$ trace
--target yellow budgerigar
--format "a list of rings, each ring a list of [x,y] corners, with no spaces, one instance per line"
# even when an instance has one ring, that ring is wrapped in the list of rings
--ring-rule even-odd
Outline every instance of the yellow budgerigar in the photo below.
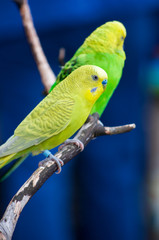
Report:
[[[84,123],[90,113],[93,106],[96,101],[104,91],[107,83],[107,73],[99,67],[91,65],[86,65],[80,67],[74,71],[64,80],[57,85],[50,94],[43,99],[33,110],[19,125],[15,130],[13,135],[0,147],[0,168],[1,168],[13,160],[22,157],[26,157],[30,153],[36,155],[43,152],[45,156],[57,162],[58,168],[60,169],[62,163],[52,155],[48,149],[51,149],[57,146],[73,135]]]

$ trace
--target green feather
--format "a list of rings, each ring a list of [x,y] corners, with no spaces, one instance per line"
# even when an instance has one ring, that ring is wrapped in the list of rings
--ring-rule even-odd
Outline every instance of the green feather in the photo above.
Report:
[[[14,164],[0,177],[0,182],[2,182],[12,174],[19,166],[20,165],[21,165],[23,161],[27,158],[29,154],[27,154],[23,156],[16,160]]]

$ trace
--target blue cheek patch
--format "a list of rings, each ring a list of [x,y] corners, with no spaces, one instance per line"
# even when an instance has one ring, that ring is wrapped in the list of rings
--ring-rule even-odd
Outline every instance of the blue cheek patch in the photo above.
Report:
[[[90,92],[92,92],[92,93],[96,91],[97,89],[97,87],[93,88],[92,88]]]

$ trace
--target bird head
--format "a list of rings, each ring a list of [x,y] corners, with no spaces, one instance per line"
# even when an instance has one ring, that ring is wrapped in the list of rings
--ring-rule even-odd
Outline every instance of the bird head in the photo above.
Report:
[[[90,47],[88,51],[91,49],[96,52],[96,51],[101,52],[111,53],[115,53],[119,55],[125,59],[126,58],[125,53],[123,49],[124,42],[126,35],[126,30],[123,24],[117,21],[110,21],[112,22],[108,22],[99,27],[85,40],[84,44]]]
[[[78,91],[81,91],[84,96],[88,101],[93,103],[99,98],[101,94],[105,91],[108,79],[107,73],[101,68],[97,66],[91,65],[84,65],[75,70],[74,72],[75,74],[75,71],[79,78],[78,72],[80,75],[80,80],[78,80],[78,89],[81,89]]]
[[[113,22],[108,22],[105,24],[106,28],[107,32],[106,30],[107,37],[110,41],[110,48],[114,49],[115,52],[120,55],[124,57],[124,59],[126,58],[125,53],[123,50],[124,48],[124,41],[126,37],[126,30],[123,24],[117,21],[111,21]]]

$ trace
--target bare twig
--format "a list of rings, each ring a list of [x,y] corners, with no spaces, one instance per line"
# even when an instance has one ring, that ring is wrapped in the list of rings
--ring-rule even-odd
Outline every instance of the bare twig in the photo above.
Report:
[[[61,66],[64,66],[65,64],[65,60],[64,62],[65,56],[65,48],[60,48],[59,50],[59,54],[58,59]]]
[[[117,134],[124,133],[128,132],[137,127],[136,126],[135,124],[128,124],[126,125],[114,127],[103,127],[100,125],[98,125],[98,127],[95,133],[95,137],[106,135],[113,135]]]
[[[27,0],[13,0],[17,5],[19,9],[22,20],[23,25],[27,40],[29,44],[34,58],[41,77],[42,82],[45,88],[45,91],[48,93],[51,87],[56,80],[56,77],[48,63],[48,62],[43,51],[41,44],[34,26],[33,21],[30,10]]]
[[[7,208],[0,222],[0,231],[3,235],[2,236],[9,240],[11,239],[17,222],[19,218],[20,214],[25,206],[32,197],[42,186],[49,177],[57,170],[57,166],[55,162],[49,161],[43,167],[39,167],[23,185],[15,195],[12,199]],[[98,121],[99,115],[95,113],[92,117],[91,115],[88,120],[82,127],[75,137],[77,139],[83,142],[85,147],[95,136],[122,133],[126,131],[126,129],[130,131],[135,128],[135,124],[126,125],[118,127],[109,128],[109,131],[104,130],[107,129],[101,125]],[[64,164],[68,163],[75,156],[80,153],[80,149],[75,145],[68,145],[54,155],[64,161]],[[98,135],[99,128],[100,131]]]

